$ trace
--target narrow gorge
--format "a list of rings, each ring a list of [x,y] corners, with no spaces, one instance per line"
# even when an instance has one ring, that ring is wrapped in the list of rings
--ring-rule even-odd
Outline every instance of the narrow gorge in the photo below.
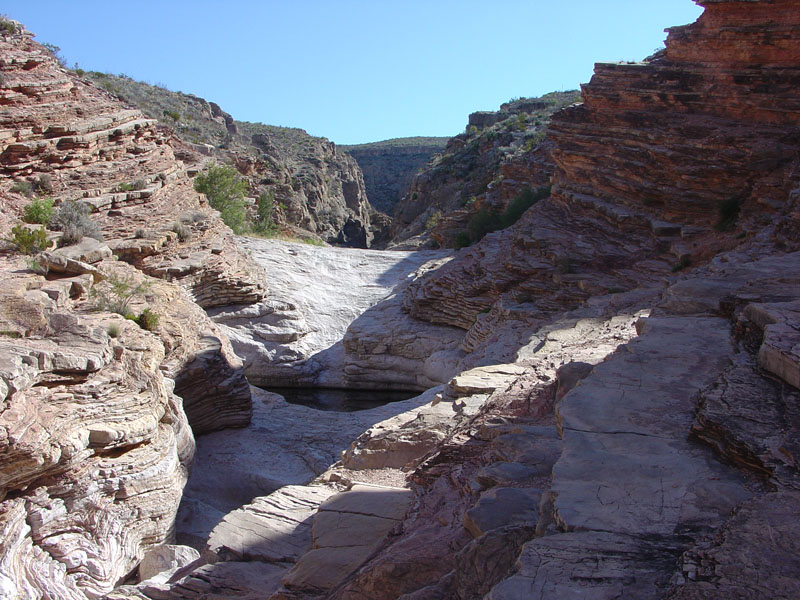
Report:
[[[665,48],[640,63],[600,63],[581,91],[513,101],[496,113],[473,113],[468,126],[419,172],[399,201],[396,186],[408,173],[387,175],[386,208],[395,200],[394,222],[368,205],[360,167],[336,145],[314,138],[301,153],[284,149],[277,128],[236,122],[217,106],[179,94],[168,100],[209,117],[193,141],[175,125],[133,106],[134,86],[67,69],[22,26],[6,19],[0,42],[0,317],[0,599],[215,600],[422,600],[798,598],[800,588],[800,230],[800,0],[695,0],[705,10],[696,23],[669,29]],[[340,247],[235,235],[195,184],[212,159],[232,161],[253,196],[267,192],[284,202],[276,221],[289,232]],[[363,411],[326,410],[287,401],[284,388],[361,391],[373,400]],[[515,221],[469,237],[476,215],[505,215],[519,195],[538,191]],[[77,244],[69,242],[68,209],[95,224]],[[34,222],[31,206],[52,197],[57,219]],[[381,403],[388,392],[404,393],[405,399]],[[393,250],[368,249],[381,239]]]

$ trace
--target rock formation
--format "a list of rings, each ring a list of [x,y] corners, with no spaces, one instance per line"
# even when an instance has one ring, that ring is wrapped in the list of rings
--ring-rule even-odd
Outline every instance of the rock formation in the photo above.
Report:
[[[545,141],[545,130],[551,115],[564,106],[577,101],[580,97],[577,92],[556,92],[540,98],[514,100],[501,106],[499,112],[481,112],[470,115],[466,132],[451,139],[440,156],[435,157],[414,179],[409,190],[395,208],[394,237],[389,247],[407,249],[421,247],[454,247],[458,234],[467,231],[470,219],[481,210],[503,210],[514,196],[526,187],[547,186],[554,167],[550,154],[551,144]]]
[[[299,129],[236,121],[216,104],[194,96],[135,81],[127,77],[89,71],[82,73],[86,78],[142,111],[149,117],[173,129],[185,143],[179,150],[181,159],[190,167],[201,168],[211,157],[218,162],[232,163],[247,180],[254,198],[265,192],[274,198],[273,220],[298,237],[310,237],[341,245],[366,248],[385,225],[379,225],[383,218],[368,201],[362,174],[357,163],[346,153],[324,138],[316,138]]]
[[[28,191],[54,198],[57,210],[73,200],[86,207],[105,240],[51,248],[67,232],[47,231],[49,250],[28,261],[6,244],[0,262],[4,285],[0,300],[1,342],[0,487],[0,588],[3,598],[100,598],[125,579],[149,550],[173,539],[175,516],[194,451],[194,433],[248,424],[251,412],[250,392],[239,361],[226,338],[199,306],[259,301],[265,294],[264,274],[235,247],[231,233],[194,190],[185,168],[174,156],[168,131],[67,71],[19,25],[9,23],[0,39],[0,193],[2,200],[0,231],[5,240],[29,203]],[[161,319],[148,330],[103,308],[108,300],[124,299],[128,312],[139,315],[146,306]],[[179,240],[172,224],[184,220],[192,232],[192,240]]]
[[[800,121],[794,100],[800,57],[798,1],[710,1],[697,24],[670,30],[666,51],[641,64],[601,65],[583,92],[585,103],[558,113],[552,120],[553,194],[532,207],[518,223],[445,260],[421,268],[400,294],[364,312],[351,326],[343,341],[346,354],[368,368],[405,352],[400,340],[412,319],[455,332],[435,361],[447,382],[431,402],[372,426],[311,486],[275,492],[226,517],[206,549],[207,564],[171,582],[174,597],[200,598],[206,589],[223,596],[234,588],[242,597],[423,599],[796,597],[800,592],[797,559],[798,468],[794,459],[800,439],[798,400],[800,268],[796,129]],[[258,543],[279,533],[290,512],[297,535],[281,537],[292,549],[276,557],[275,546]],[[255,533],[256,560],[243,564],[247,551],[235,534],[237,521]],[[415,356],[418,372],[430,373],[430,347]],[[381,487],[364,486],[387,469],[395,476]],[[127,597],[157,597],[140,588]]]
[[[388,215],[394,214],[394,208],[407,192],[417,172],[425,166],[435,154],[444,150],[449,138],[427,137],[429,138],[402,138],[357,145],[340,145],[339,147],[355,158],[363,174],[367,194],[371,204],[378,210]]]

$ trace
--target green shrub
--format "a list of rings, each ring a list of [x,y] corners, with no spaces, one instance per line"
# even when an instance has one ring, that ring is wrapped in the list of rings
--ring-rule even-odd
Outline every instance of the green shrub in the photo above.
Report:
[[[272,191],[268,191],[260,194],[257,204],[257,214],[255,222],[253,224],[253,230],[258,233],[265,234],[275,230],[277,227],[273,220],[274,202],[274,195]]]
[[[26,205],[23,211],[23,219],[26,223],[47,225],[53,217],[53,198],[34,198],[32,202]]]
[[[43,227],[33,230],[21,224],[12,227],[11,234],[12,236],[10,240],[21,253],[26,254],[32,254],[44,250],[48,247],[47,235]]]
[[[454,241],[454,245],[455,249],[460,249],[471,245],[471,241],[469,233],[466,231],[461,231],[456,237]]]
[[[22,180],[24,181],[18,181],[13,184],[11,191],[16,192],[22,194],[27,197],[31,197],[33,194],[33,186],[31,182]]]
[[[128,192],[133,190],[133,185],[130,183],[121,183],[116,186],[115,191],[118,192]]]
[[[163,110],[163,114],[168,117],[175,121],[179,121],[181,117],[180,113],[176,111],[166,110],[167,109]]]
[[[150,331],[154,331],[158,327],[159,321],[159,315],[155,313],[148,308],[147,308],[136,318],[135,322],[143,329]]]
[[[715,227],[719,231],[729,231],[733,229],[738,219],[740,213],[742,201],[737,198],[732,198],[722,201],[718,206],[718,211],[719,219]]]
[[[128,318],[135,319],[130,310],[130,304],[136,296],[143,296],[153,285],[145,280],[137,284],[133,275],[122,277],[115,274],[109,274],[105,281],[94,286],[90,291],[90,295],[95,301],[95,307],[99,310],[103,310],[116,313]]]
[[[246,229],[246,210],[244,198],[248,188],[247,183],[238,173],[235,168],[225,165],[215,165],[210,167],[206,173],[198,175],[195,179],[194,186],[195,190],[206,195],[211,206],[220,212],[223,222],[227,225],[237,234],[243,233]]]
[[[61,245],[68,245],[77,243],[84,237],[91,237],[96,239],[102,241],[103,237],[97,225],[89,215],[90,211],[89,207],[82,203],[72,200],[68,200],[61,204],[56,212],[53,222],[63,233],[61,240]]]

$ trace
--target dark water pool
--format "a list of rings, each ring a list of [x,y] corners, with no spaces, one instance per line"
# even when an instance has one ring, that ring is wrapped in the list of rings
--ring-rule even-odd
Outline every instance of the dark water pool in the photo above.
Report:
[[[415,391],[354,390],[340,389],[314,388],[265,388],[267,391],[282,395],[288,403],[297,404],[324,411],[350,412],[375,408],[389,403],[408,399],[417,396],[421,392]]]

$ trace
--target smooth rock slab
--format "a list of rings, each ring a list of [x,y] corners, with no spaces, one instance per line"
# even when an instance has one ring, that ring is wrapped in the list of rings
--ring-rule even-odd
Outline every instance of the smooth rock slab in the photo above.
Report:
[[[362,564],[379,548],[386,538],[402,522],[414,493],[409,489],[356,485],[349,491],[338,494],[321,505],[313,524],[313,550],[302,557],[293,569],[282,579],[283,586],[291,590],[305,590],[317,593],[331,590]]]
[[[335,493],[334,489],[324,486],[286,486],[268,496],[256,498],[252,503],[230,513],[214,528],[208,542],[208,551],[218,560],[241,560],[269,562],[295,562],[312,547],[312,519],[319,505]]]
[[[464,517],[464,526],[475,538],[479,537],[492,530],[509,526],[520,526],[535,528],[539,518],[539,506],[541,499],[541,490],[529,488],[494,488],[483,493],[474,507],[467,511]]]

